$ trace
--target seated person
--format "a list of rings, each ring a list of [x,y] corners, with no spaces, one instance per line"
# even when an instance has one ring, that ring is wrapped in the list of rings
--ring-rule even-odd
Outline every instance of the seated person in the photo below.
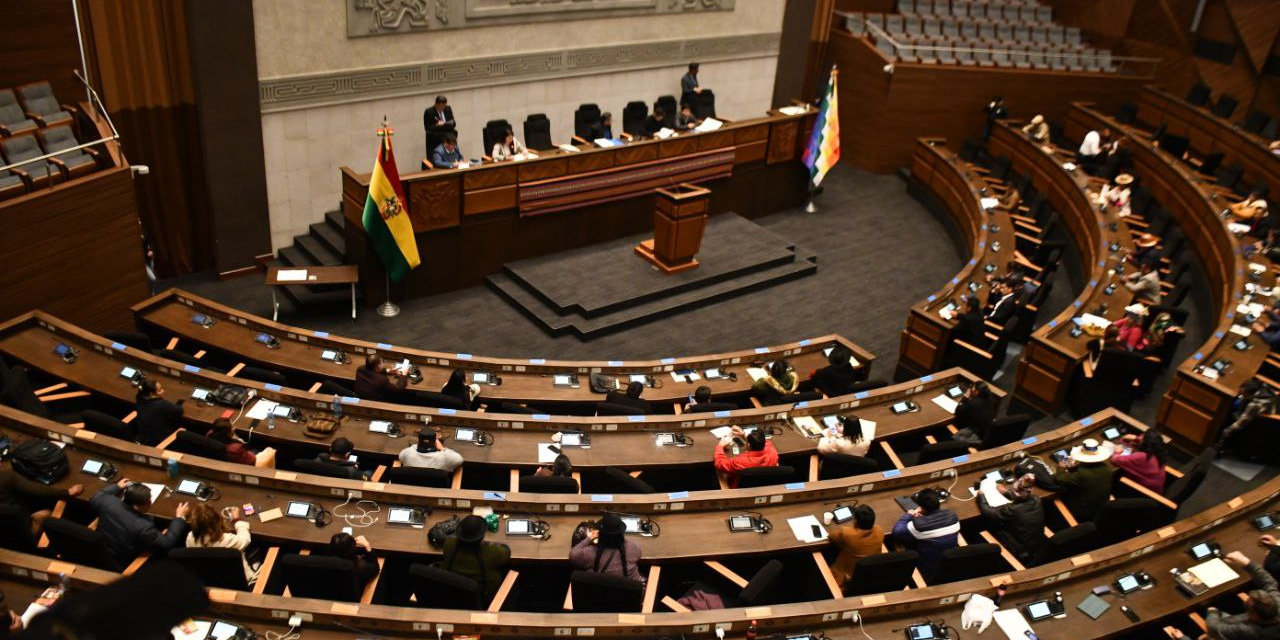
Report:
[[[681,105],[680,111],[676,118],[675,127],[676,131],[684,131],[691,130],[698,126],[702,121],[693,114],[692,107],[687,103]]]
[[[612,116],[611,112],[602,112],[599,124],[593,126],[589,134],[588,143],[598,139],[605,139],[612,140],[616,138],[612,129]]]
[[[134,483],[127,478],[121,478],[118,482],[106,484],[90,501],[90,505],[99,517],[97,531],[105,537],[108,551],[119,567],[123,570],[143,551],[155,551],[164,552],[183,545],[187,531],[186,516],[189,510],[189,504],[183,501],[176,506],[175,515],[164,532],[157,528],[152,518],[147,512],[152,502],[151,489],[140,483]]]
[[[12,469],[9,465],[0,466],[0,505],[16,507],[30,514],[33,534],[38,534],[44,520],[51,516],[52,511],[46,507],[52,502],[80,495],[84,489],[83,484],[74,484],[65,490],[30,480]],[[40,508],[33,512],[32,508]]]
[[[1134,300],[1147,305],[1154,305],[1159,304],[1162,297],[1162,292],[1160,279],[1153,263],[1149,262],[1143,262],[1138,264],[1138,270],[1127,274],[1121,280],[1127,289],[1134,294]]]
[[[371,545],[363,535],[356,536],[343,532],[333,534],[329,543],[320,555],[339,558],[353,562],[353,573],[352,577],[357,591],[363,590],[367,583],[379,574],[380,568],[374,555]]]
[[[218,417],[212,424],[206,436],[223,444],[226,448],[226,457],[229,462],[248,465],[256,465],[258,458],[258,454],[248,448],[246,442],[237,435],[231,422],[228,418]],[[269,447],[262,451],[263,455],[274,457],[275,450]]]
[[[523,144],[516,138],[513,131],[508,129],[503,139],[495,144],[490,155],[494,161],[501,161],[513,159],[517,155],[527,154],[527,150]]]
[[[641,558],[641,549],[638,544],[625,536],[626,526],[618,515],[606,512],[594,527],[587,528],[587,536],[571,548],[569,558],[570,564],[574,570],[619,575],[644,584],[647,577],[639,571],[637,564]]]
[[[952,330],[951,335],[952,340],[959,340],[982,349],[987,344],[986,327],[980,300],[977,296],[970,295],[965,297],[963,304],[963,311],[954,316],[955,325]]]
[[[157,379],[143,378],[136,395],[136,414],[137,435],[139,444],[155,447],[171,435],[181,426],[184,399],[179,399],[176,404],[164,399],[165,389]]]
[[[769,364],[767,375],[754,382],[752,388],[753,395],[764,405],[776,404],[782,401],[785,396],[798,392],[799,377],[785,358],[780,358]]]
[[[859,505],[853,508],[853,517],[852,526],[840,525],[828,525],[829,542],[839,550],[837,557],[831,565],[832,574],[837,583],[844,587],[853,576],[855,567],[858,560],[881,552],[885,535],[881,527],[875,523],[876,517],[875,511],[867,505]]]
[[[1103,186],[1095,199],[1095,204],[1102,207],[1106,207],[1116,211],[1119,217],[1127,217],[1132,214],[1130,209],[1131,197],[1131,189],[1134,179],[1132,175],[1125,173],[1120,173],[1111,182]]]
[[[1146,353],[1158,353],[1170,335],[1185,334],[1185,329],[1173,323],[1173,316],[1167,312],[1160,312],[1151,323],[1146,334]]]
[[[632,409],[636,414],[643,415],[651,413],[649,403],[641,398],[645,384],[638,381],[631,381],[624,392],[616,390],[607,392],[604,402]]]
[[[443,136],[441,144],[432,151],[431,158],[431,162],[434,168],[441,169],[447,169],[456,167],[463,162],[463,157],[457,146],[456,136],[451,133],[447,133]]]
[[[460,521],[456,537],[447,538],[443,547],[443,558],[440,564],[440,568],[469,578],[476,582],[480,589],[482,600],[486,604],[492,600],[501,586],[511,554],[509,546],[501,543],[486,542],[484,538],[488,527],[484,517],[469,514]]]
[[[1258,543],[1260,547],[1267,550],[1267,554],[1264,560],[1264,568],[1274,577],[1280,574],[1280,543],[1275,536],[1268,534],[1264,534],[1259,537]]]
[[[1032,118],[1030,122],[1021,129],[1023,133],[1027,135],[1034,141],[1038,143],[1044,144],[1049,141],[1050,131],[1049,126],[1042,115],[1038,114]]]
[[[1265,640],[1280,637],[1280,589],[1275,578],[1260,566],[1240,552],[1234,551],[1227,554],[1226,562],[1234,568],[1243,569],[1258,588],[1248,592],[1244,614],[1227,615],[1215,607],[1209,607],[1204,617],[1207,634],[1200,637],[1218,640]],[[1186,637],[1181,631],[1174,629],[1169,636],[1178,639]]]
[[[544,477],[548,476],[557,477],[564,477],[573,479],[576,484],[577,480],[573,476],[573,467],[570,458],[563,453],[558,455],[551,463],[542,465],[535,470],[534,476]]]
[[[1011,503],[992,508],[984,493],[979,493],[977,500],[979,510],[992,526],[992,532],[1003,547],[1024,563],[1031,563],[1038,557],[1047,541],[1045,534],[1045,516],[1041,500],[1032,493],[1036,476],[1027,473],[1009,484],[996,483],[997,490]]]
[[[1148,345],[1145,337],[1144,322],[1148,314],[1148,310],[1146,306],[1140,303],[1134,303],[1124,308],[1124,316],[1110,325],[1117,329],[1115,343],[1131,351],[1144,351]]]
[[[813,382],[815,387],[829,397],[833,397],[852,393],[854,385],[859,377],[851,362],[852,354],[848,348],[842,345],[835,345],[828,356],[828,365],[811,373],[810,378]]]
[[[315,459],[318,462],[337,467],[343,470],[348,478],[359,480],[366,479],[366,474],[357,466],[357,462],[352,454],[354,447],[350,440],[340,436],[332,441],[329,451],[318,454]]]
[[[1126,434],[1122,439],[1123,449],[1118,447],[1109,459],[1122,475],[1127,476],[1146,488],[1163,496],[1167,477],[1165,469],[1167,455],[1162,435],[1154,428],[1149,428],[1140,435]]]
[[[440,393],[455,398],[460,402],[462,407],[470,409],[475,407],[476,399],[479,394],[479,385],[466,383],[466,373],[460,369],[454,369],[445,385],[440,389]]]
[[[1084,137],[1076,155],[1077,164],[1084,166],[1088,173],[1091,166],[1100,163],[1104,152],[1103,149],[1104,142],[1110,138],[1110,131],[1105,129],[1102,133],[1096,130],[1090,130]]]
[[[4,593],[0,591],[0,637],[5,637],[17,635],[25,629],[25,624],[21,615],[17,614],[7,603],[7,599]]]
[[[714,466],[717,471],[724,474],[729,488],[737,488],[740,472],[744,469],[756,467],[778,466],[779,462],[778,452],[772,443],[761,430],[755,430],[747,435],[741,427],[734,425],[729,436],[724,437],[717,443],[714,455]],[[745,440],[747,446],[746,450],[731,458],[726,454],[726,448],[733,446],[735,438],[739,440]]]
[[[862,457],[866,455],[871,443],[864,436],[862,426],[857,416],[840,416],[837,425],[826,430],[820,438],[816,448],[820,455],[839,454]]]
[[[357,369],[354,384],[354,392],[357,397],[366,400],[380,401],[384,402],[394,400],[406,388],[408,381],[404,373],[392,367],[385,366],[382,357],[375,353],[371,353],[366,356],[365,364]]]
[[[240,551],[246,582],[252,586],[256,580],[257,571],[245,558],[244,553],[251,543],[250,525],[239,507],[228,507],[232,513],[230,520],[218,510],[204,502],[197,502],[189,514],[190,528],[185,543],[187,548],[228,548]]]
[[[1241,222],[1250,222],[1255,219],[1266,215],[1268,210],[1268,205],[1266,200],[1261,192],[1255,190],[1248,195],[1245,199],[1228,207],[1230,212],[1234,218]]]
[[[690,397],[690,401],[685,407],[683,413],[700,413],[735,410],[739,408],[736,404],[728,402],[719,401],[715,401],[712,396],[712,392],[710,386],[702,385],[695,390],[694,394]]]
[[[682,76],[681,81],[681,99],[682,103],[688,103],[696,94],[700,94],[701,90],[700,84],[697,78],[700,67],[699,63],[693,62],[688,65],[687,73]]]
[[[646,137],[654,137],[661,129],[665,128],[665,111],[660,107],[655,107],[649,118],[646,119],[644,123],[643,135]]]
[[[1116,469],[1110,462],[1111,448],[1102,446],[1096,439],[1088,438],[1079,446],[1074,448],[1068,458],[1058,463],[1059,468],[1052,477],[1049,488],[1056,491],[1074,517],[1080,522],[1092,521],[1109,498]]]
[[[398,458],[402,466],[413,468],[427,468],[436,469],[451,473],[463,464],[463,458],[458,452],[445,448],[439,441],[439,427],[435,428],[424,428],[418,432],[418,444],[409,446],[400,451]]]
[[[1137,235],[1134,240],[1135,248],[1126,255],[1125,260],[1133,264],[1154,263],[1160,261],[1160,253],[1158,249],[1159,239],[1152,234],[1143,232]]]
[[[989,428],[997,413],[998,401],[991,392],[988,383],[978,380],[969,386],[956,406],[953,423],[957,427],[957,431],[951,438],[976,445],[980,444],[987,434]]]
[[[987,305],[984,310],[984,319],[999,325],[1003,325],[1011,319],[1017,311],[1018,301],[1015,288],[1008,283],[997,281],[992,283]]]
[[[960,522],[954,511],[941,508],[939,496],[935,489],[927,488],[916,493],[914,499],[918,506],[902,515],[894,526],[891,534],[892,538],[916,550],[920,557],[918,568],[926,581],[930,580],[936,571],[945,551],[957,547],[960,528]]]

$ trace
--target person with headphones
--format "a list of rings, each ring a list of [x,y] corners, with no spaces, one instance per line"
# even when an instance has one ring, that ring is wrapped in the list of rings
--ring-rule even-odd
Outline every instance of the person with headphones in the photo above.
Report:
[[[741,427],[734,425],[730,434],[721,439],[716,447],[714,455],[714,466],[717,471],[724,474],[729,487],[737,489],[740,471],[748,468],[772,466],[778,466],[779,462],[778,452],[771,441],[767,439],[763,431],[758,429],[747,435]],[[726,453],[725,449],[733,444],[735,438],[746,442],[747,450],[731,458]]]
[[[113,484],[107,484],[91,499],[90,504],[98,516],[98,532],[105,537],[108,550],[120,570],[125,569],[143,551],[165,551],[182,546],[188,530],[188,525],[185,519],[189,509],[189,503],[183,502],[177,505],[174,517],[165,531],[161,531],[147,512],[152,503],[151,490],[143,484],[133,482],[126,477]]]
[[[183,412],[183,399],[173,403],[164,398],[165,390],[159,381],[151,378],[143,378],[136,393],[136,427],[137,439],[140,444],[154,446],[165,440],[179,428]]]

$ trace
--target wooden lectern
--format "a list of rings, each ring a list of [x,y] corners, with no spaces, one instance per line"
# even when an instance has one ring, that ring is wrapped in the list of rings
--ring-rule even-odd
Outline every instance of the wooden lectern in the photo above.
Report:
[[[694,257],[699,250],[708,219],[710,189],[687,183],[682,183],[671,188],[656,188],[654,219],[654,239],[641,242],[634,250],[664,273],[669,275],[697,267],[699,263]]]

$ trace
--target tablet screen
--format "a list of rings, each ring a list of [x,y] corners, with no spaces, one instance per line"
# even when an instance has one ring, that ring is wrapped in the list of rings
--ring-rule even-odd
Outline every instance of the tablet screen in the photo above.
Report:
[[[931,624],[926,624],[922,625],[913,625],[907,628],[908,636],[911,640],[933,640],[937,637]]]
[[[754,528],[751,516],[740,515],[730,516],[730,527],[734,530],[749,530]]]
[[[1265,515],[1257,518],[1255,522],[1260,529],[1266,529],[1273,528],[1275,524],[1273,517],[1270,515]]]
[[[639,533],[642,531],[641,526],[641,518],[634,516],[625,516],[621,518],[626,528],[626,533]]]
[[[1213,549],[1209,543],[1201,543],[1191,547],[1191,555],[1197,560],[1213,555]]]
[[[388,433],[392,423],[388,421],[380,420],[371,420],[369,427],[369,431],[377,433]]]
[[[1033,620],[1037,620],[1048,617],[1052,614],[1051,609],[1048,602],[1035,602],[1028,606],[1027,611],[1030,616]]]
[[[181,480],[176,490],[177,492],[190,495],[194,495],[200,488],[200,483],[192,480]]]
[[[289,502],[286,513],[290,516],[297,517],[309,517],[312,507],[311,503],[299,502]]]
[[[1001,471],[998,470],[990,472],[984,476],[984,480],[989,480],[997,482],[1003,480],[1003,476]]]
[[[630,382],[638,382],[644,384],[648,383],[648,376],[644,374],[631,374],[627,377],[629,377]]]
[[[273,413],[275,417],[287,418],[290,416],[291,408],[285,405],[278,405],[273,409]]]
[[[657,444],[662,445],[669,445],[673,444],[674,440],[673,434],[669,433],[659,433],[657,436]]]
[[[96,474],[100,473],[103,467],[103,463],[99,461],[90,459],[85,462],[81,470],[90,474]]]
[[[910,409],[910,405],[905,402],[895,403],[892,407],[892,411],[898,413],[902,413],[907,411]]]
[[[265,333],[261,333],[256,336],[256,341],[263,344],[270,344],[273,340],[271,336]]]
[[[964,395],[964,390],[959,386],[953,386],[947,389],[947,395],[952,399],[958,398]]]
[[[506,533],[510,535],[528,535],[530,532],[530,521],[523,519],[508,519],[506,526]]]
[[[472,375],[473,382],[477,383],[486,384],[490,383],[490,377],[488,373],[484,372],[477,372]]]
[[[1136,590],[1141,586],[1136,576],[1132,575],[1127,575],[1120,578],[1117,584],[1121,591],[1127,593]]]
[[[835,415],[827,415],[822,417],[822,422],[825,427],[833,429],[840,425],[839,417]]]
[[[209,632],[208,638],[211,640],[227,640],[235,637],[239,630],[238,626],[222,621],[215,621]]]
[[[560,444],[564,446],[580,446],[582,442],[582,434],[578,433],[562,433]]]
[[[388,513],[388,523],[404,524],[411,521],[413,510],[408,508],[402,508],[392,507]]]
[[[54,353],[59,356],[64,357],[70,353],[70,347],[64,344],[60,343],[54,348]]]
[[[842,506],[833,510],[833,518],[838,522],[843,522],[853,518],[852,508],[847,506]]]
[[[203,401],[207,401],[210,395],[210,391],[205,389],[197,388],[192,391],[192,397],[198,400]]]
[[[558,374],[553,376],[553,383],[556,385],[567,386],[572,384],[570,375]]]
[[[710,378],[719,378],[722,374],[718,368],[713,368],[705,370],[705,377]]]
[[[468,428],[460,428],[455,430],[455,440],[470,442],[475,440],[475,430]]]
[[[337,358],[337,353],[332,350],[324,350],[321,355],[322,359],[332,361]]]
[[[1103,434],[1105,439],[1110,440],[1115,440],[1119,439],[1122,435],[1119,429],[1114,427],[1112,427],[1105,430]]]
[[[125,367],[121,370],[120,375],[125,378],[131,379],[135,378],[138,374],[137,370],[131,367]]]
[[[192,322],[198,324],[204,325],[208,322],[208,318],[203,314],[195,314],[192,318]]]

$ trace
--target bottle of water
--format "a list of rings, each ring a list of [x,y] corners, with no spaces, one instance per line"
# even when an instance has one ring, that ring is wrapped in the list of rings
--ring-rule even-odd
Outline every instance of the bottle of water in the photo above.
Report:
[[[340,420],[342,416],[342,406],[340,396],[335,393],[331,405],[332,414],[335,419]]]
[[[274,410],[267,412],[267,426],[268,430],[274,430],[275,426],[275,417]]]

